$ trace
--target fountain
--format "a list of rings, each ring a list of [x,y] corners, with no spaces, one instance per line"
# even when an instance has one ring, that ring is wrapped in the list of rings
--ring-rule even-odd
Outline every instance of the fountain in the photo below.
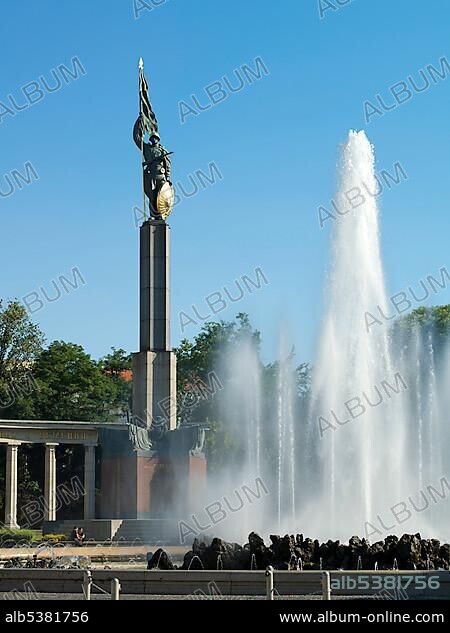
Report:
[[[400,398],[387,398],[382,389],[384,381],[392,381],[397,369],[391,359],[387,327],[380,325],[367,331],[367,312],[374,312],[376,307],[387,315],[387,301],[380,252],[377,201],[366,192],[376,191],[373,150],[364,132],[351,132],[343,149],[337,208],[344,214],[335,222],[327,310],[322,330],[316,369],[313,379],[312,419],[316,426],[315,448],[319,456],[318,489],[313,493],[316,504],[314,519],[324,526],[323,513],[327,508],[327,532],[339,537],[362,533],[366,521],[401,499],[398,463],[402,461],[404,432]],[[362,191],[365,187],[363,202],[353,209],[349,202],[349,192]],[[319,525],[313,525],[314,534],[325,536]]]
[[[327,300],[312,377],[311,390],[301,403],[296,388],[294,354],[285,335],[277,361],[264,374],[256,345],[250,336],[239,341],[232,352],[225,350],[222,370],[231,378],[220,395],[223,418],[237,446],[211,500],[241,485],[262,477],[271,494],[253,505],[244,504],[238,522],[229,519],[220,526],[220,536],[243,538],[254,527],[270,535],[276,525],[280,533],[290,533],[297,527],[319,539],[347,539],[356,534],[373,543],[391,534],[416,533],[448,540],[450,473],[447,456],[450,445],[450,428],[445,416],[450,407],[450,336],[438,328],[425,307],[419,317],[392,319],[392,299],[388,301],[381,255],[378,201],[374,151],[364,132],[351,131],[343,146],[331,241],[331,259],[326,292]],[[270,389],[261,388],[263,375]]]
[[[448,538],[448,533],[439,532],[438,518],[449,517],[449,502],[429,503],[430,509],[422,512],[424,503],[418,506],[417,498],[430,486],[444,490],[442,479],[449,471],[444,456],[448,450],[449,432],[444,415],[444,399],[448,404],[448,345],[446,356],[442,352],[442,338],[431,328],[392,327],[384,279],[379,236],[379,213],[377,205],[373,149],[364,132],[351,132],[343,148],[337,204],[340,214],[333,226],[331,263],[327,292],[328,301],[314,370],[309,422],[303,425],[308,442],[308,454],[297,452],[296,462],[311,460],[310,454],[315,455],[315,469],[308,485],[308,494],[296,502],[301,509],[297,520],[319,538],[332,537],[346,539],[354,533],[376,541],[391,533],[400,534],[406,529]],[[447,360],[447,379],[440,381],[443,376],[444,355]]]

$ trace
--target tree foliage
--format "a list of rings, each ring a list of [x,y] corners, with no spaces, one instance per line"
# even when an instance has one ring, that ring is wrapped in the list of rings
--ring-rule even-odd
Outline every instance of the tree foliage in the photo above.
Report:
[[[41,353],[34,366],[33,374],[38,386],[35,402],[35,417],[46,420],[75,420],[97,422],[105,422],[110,420],[111,406],[116,397],[114,381],[112,377],[102,371],[100,364],[94,360],[78,345],[61,341],[55,341]]]
[[[18,301],[0,302],[0,419],[78,420],[101,423],[110,421],[130,408],[131,392],[131,377],[122,378],[123,371],[131,369],[131,358],[124,350],[112,348],[112,352],[97,362],[78,345],[57,340],[44,348],[44,338],[38,326],[31,322],[24,307]],[[39,445],[22,445],[18,455],[18,502],[19,508],[43,494],[43,447]],[[83,451],[81,446],[62,445],[58,447],[58,482],[63,483],[75,475],[83,477]],[[4,508],[4,487],[6,448],[0,444],[0,518]]]
[[[0,417],[18,417],[29,412],[27,396],[33,388],[31,375],[33,366],[42,349],[44,337],[38,326],[32,323],[23,305],[16,301],[3,302],[0,298]]]
[[[411,329],[418,326],[423,328],[428,327],[432,327],[439,331],[439,333],[447,335],[450,331],[450,305],[444,305],[440,306],[427,307],[421,306],[399,320],[399,325],[404,328]]]

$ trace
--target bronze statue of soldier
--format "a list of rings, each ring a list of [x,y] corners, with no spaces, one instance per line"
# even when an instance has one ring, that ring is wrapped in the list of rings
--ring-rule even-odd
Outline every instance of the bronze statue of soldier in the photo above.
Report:
[[[149,142],[144,142],[145,129],[142,114],[140,114],[134,126],[133,133],[134,140],[138,148],[142,149],[143,157],[143,166],[144,191],[149,201],[150,213],[152,219],[166,219],[172,209],[174,195],[171,180],[171,165],[170,156],[172,152],[167,151],[160,142],[160,136],[156,130],[149,132]]]

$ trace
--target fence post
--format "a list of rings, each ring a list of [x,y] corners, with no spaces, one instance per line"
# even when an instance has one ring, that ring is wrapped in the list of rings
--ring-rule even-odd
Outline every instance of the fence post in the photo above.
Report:
[[[331,591],[330,574],[328,571],[324,571],[322,575],[322,600],[331,600]]]
[[[119,600],[120,598],[120,594],[121,586],[119,580],[120,579],[114,578],[111,581],[111,600]]]
[[[84,573],[83,578],[83,582],[82,586],[85,599],[86,600],[91,600],[92,575],[90,571],[86,570]]]
[[[274,600],[274,570],[272,566],[268,566],[266,569],[265,573],[266,579],[266,599],[269,600]]]

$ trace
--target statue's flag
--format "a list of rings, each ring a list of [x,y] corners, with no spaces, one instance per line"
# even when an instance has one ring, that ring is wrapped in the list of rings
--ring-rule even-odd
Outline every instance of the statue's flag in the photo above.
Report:
[[[158,125],[155,113],[153,112],[148,94],[148,84],[144,75],[143,64],[142,57],[139,61],[139,79],[140,101],[140,111],[144,130],[151,134],[154,132],[158,132]]]

